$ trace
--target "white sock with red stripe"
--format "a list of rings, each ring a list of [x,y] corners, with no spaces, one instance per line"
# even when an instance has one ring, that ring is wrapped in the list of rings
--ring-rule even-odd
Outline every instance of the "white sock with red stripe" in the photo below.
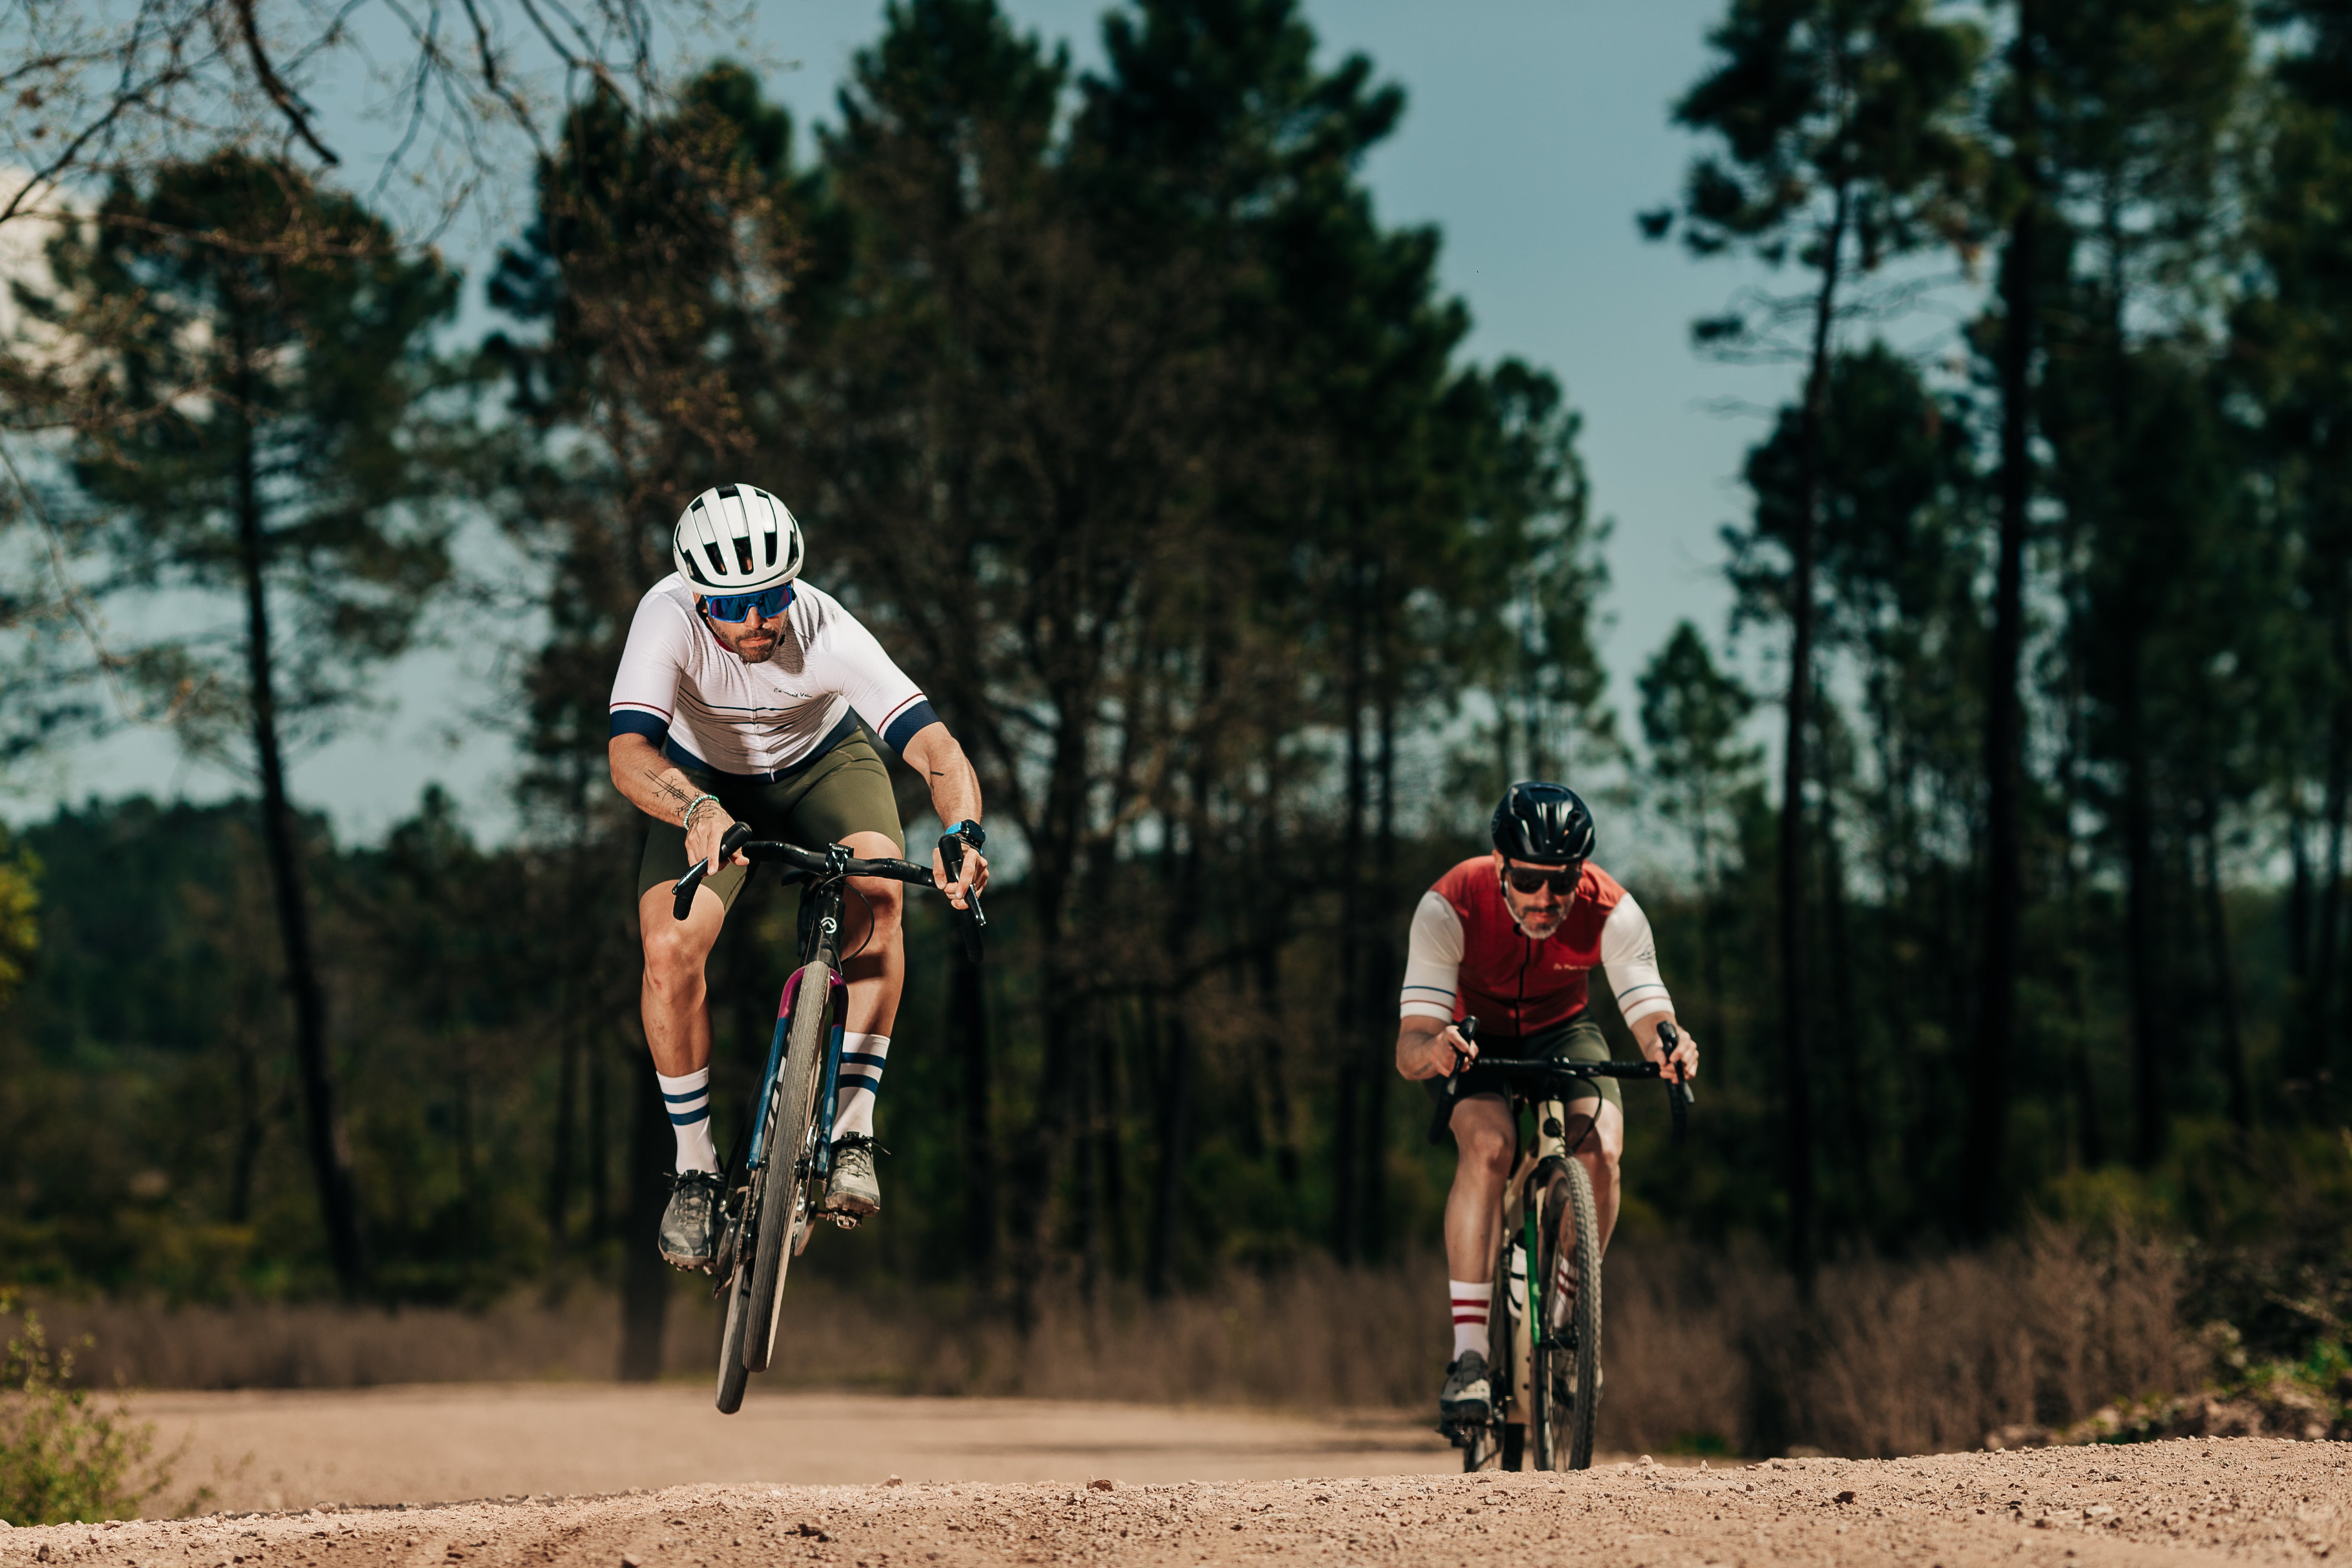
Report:
[[[1491,1281],[1468,1281],[1448,1280],[1454,1331],[1454,1356],[1456,1360],[1466,1352],[1475,1351],[1484,1359],[1490,1353],[1488,1319],[1493,1288]]]

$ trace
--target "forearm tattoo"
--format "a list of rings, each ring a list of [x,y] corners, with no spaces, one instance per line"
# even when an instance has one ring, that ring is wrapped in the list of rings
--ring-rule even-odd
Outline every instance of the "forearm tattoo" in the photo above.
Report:
[[[645,770],[643,775],[656,791],[668,797],[681,812],[693,798],[660,773],[653,770]]]

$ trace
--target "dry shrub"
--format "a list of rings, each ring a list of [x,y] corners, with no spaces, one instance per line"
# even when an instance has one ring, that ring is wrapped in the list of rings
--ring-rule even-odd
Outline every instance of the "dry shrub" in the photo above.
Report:
[[[1615,1450],[1780,1452],[1797,1445],[1859,1458],[1977,1447],[1990,1431],[2024,1424],[2060,1428],[2119,1398],[2176,1394],[2196,1384],[2210,1359],[2178,1326],[2183,1268],[2170,1247],[2043,1226],[2023,1240],[1928,1261],[1853,1261],[1823,1269],[1812,1304],[1801,1305],[1789,1278],[1756,1249],[1629,1240],[1612,1249],[1606,1279],[1601,1444]],[[793,1387],[864,1387],[880,1392],[1426,1410],[1448,1353],[1442,1259],[1423,1256],[1375,1270],[1310,1260],[1283,1276],[1234,1275],[1211,1290],[1160,1301],[1121,1286],[1087,1294],[1065,1279],[1033,1291],[1026,1321],[967,1292],[794,1282],[770,1382]],[[154,1387],[302,1387],[609,1375],[618,1358],[618,1311],[611,1298],[582,1294],[560,1309],[516,1301],[487,1312],[358,1310],[325,1305],[163,1310],[122,1304],[52,1304],[47,1311],[66,1333],[94,1335],[101,1352],[86,1374]],[[671,1376],[704,1376],[715,1352],[716,1320],[702,1294],[682,1284],[669,1320],[666,1364]]]
[[[1674,1242],[1624,1243],[1611,1247],[1604,1273],[1602,1339],[1606,1381],[1596,1440],[1602,1448],[1624,1451],[1753,1451],[1750,1427],[1757,1389],[1747,1345],[1751,1325],[1788,1321],[1795,1299],[1790,1280],[1747,1247],[1727,1250]]]
[[[994,1394],[1070,1399],[1260,1404],[1298,1407],[1412,1407],[1430,1401],[1449,1345],[1443,1263],[1426,1258],[1382,1269],[1347,1269],[1318,1258],[1278,1278],[1236,1275],[1209,1291],[1155,1301],[1123,1287],[1097,1291],[1092,1300],[1066,1280],[1034,1293],[1027,1333],[1009,1311],[979,1312],[963,1297],[871,1300],[823,1287],[794,1289],[772,1376],[801,1385],[859,1384],[908,1393]]]
[[[620,1342],[618,1307],[610,1296],[582,1294],[558,1309],[519,1299],[482,1312],[438,1308],[389,1310],[318,1303],[168,1307],[128,1301],[51,1300],[41,1310],[60,1339],[94,1341],[77,1364],[77,1379],[102,1386],[192,1389],[361,1387],[400,1384],[610,1377],[617,1365]],[[671,1367],[692,1366],[713,1336],[708,1315],[682,1299],[670,1315],[666,1350]]]
[[[1853,1262],[1823,1270],[1811,1309],[1750,1324],[1748,1351],[1764,1399],[1749,1444],[1770,1452],[1790,1442],[1859,1458],[1978,1448],[1990,1431],[2020,1424],[2063,1426],[2121,1395],[2178,1392],[2198,1378],[2208,1361],[2178,1323],[2184,1273],[2177,1249],[2156,1242],[2120,1237],[2100,1237],[2043,1226],[2023,1240],[1923,1263]]]

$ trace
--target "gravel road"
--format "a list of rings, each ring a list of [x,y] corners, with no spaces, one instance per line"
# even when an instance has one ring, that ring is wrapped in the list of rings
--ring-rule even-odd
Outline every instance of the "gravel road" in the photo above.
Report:
[[[995,1568],[1014,1564],[1389,1562],[1433,1566],[1508,1562],[1676,1568],[1683,1564],[1916,1564],[1918,1568],[2075,1568],[2102,1563],[2309,1563],[2352,1545],[2352,1445],[2200,1439],[2122,1447],[1946,1456],[1904,1461],[1785,1460],[1704,1471],[1627,1462],[1574,1475],[1397,1476],[1139,1485],[1112,1474],[1066,1485],[952,1482],[795,1487],[697,1486],[607,1497],[541,1497],[0,1531],[0,1565],[106,1563],[135,1568],[398,1568],[584,1563],[614,1568],[735,1568],[782,1563],[843,1568]]]

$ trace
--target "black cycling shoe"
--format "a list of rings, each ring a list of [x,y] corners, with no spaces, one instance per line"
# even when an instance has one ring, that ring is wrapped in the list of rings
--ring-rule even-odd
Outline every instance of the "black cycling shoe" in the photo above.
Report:
[[[1483,1423],[1490,1417],[1492,1405],[1488,1369],[1485,1357],[1475,1351],[1465,1351],[1451,1365],[1440,1396],[1441,1419],[1447,1422]]]
[[[708,1270],[715,1259],[724,1187],[723,1177],[717,1173],[693,1171],[673,1175],[673,1190],[658,1227],[658,1250],[664,1260],[681,1269]]]

